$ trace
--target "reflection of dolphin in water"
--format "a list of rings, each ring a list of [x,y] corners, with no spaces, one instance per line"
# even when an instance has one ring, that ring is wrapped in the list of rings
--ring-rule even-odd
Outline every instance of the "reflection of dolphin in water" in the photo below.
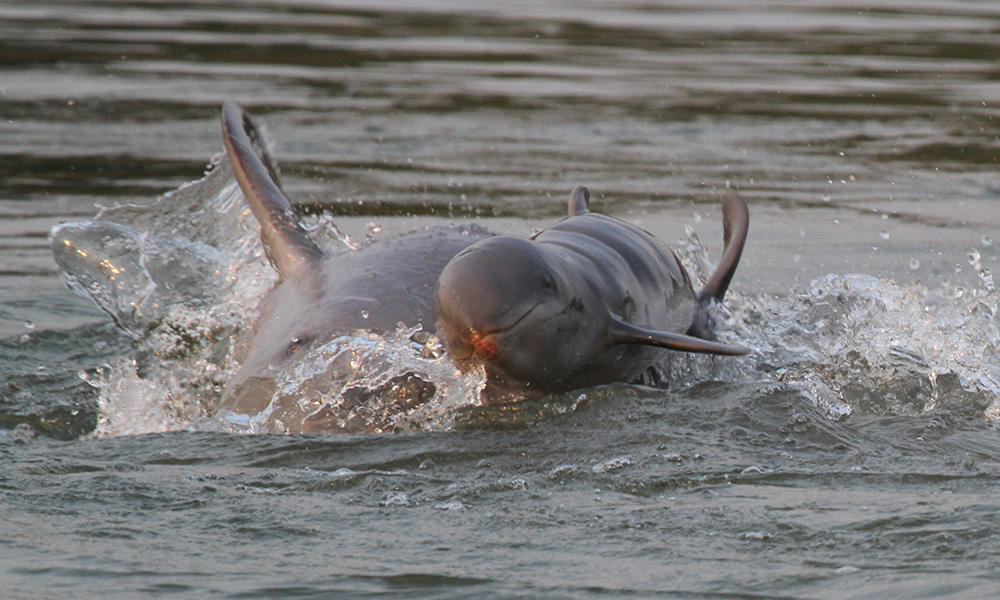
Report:
[[[530,240],[508,236],[491,236],[479,227],[443,228],[420,231],[339,254],[326,254],[311,241],[278,185],[271,164],[261,160],[250,138],[258,135],[253,124],[236,104],[225,103],[222,118],[224,140],[237,179],[261,227],[261,240],[280,280],[263,301],[247,357],[224,394],[223,407],[242,413],[259,412],[268,400],[254,393],[260,379],[270,379],[302,349],[358,329],[390,331],[400,324],[440,330],[455,363],[462,368],[482,362],[488,374],[487,400],[516,399],[496,391],[555,391],[632,378],[656,362],[656,348],[734,355],[745,349],[712,341],[705,305],[724,294],[738,262],[747,233],[747,211],[743,201],[733,196],[724,203],[726,249],[719,266],[699,295],[693,292],[689,277],[668,247],[645,231],[618,220],[589,212],[586,188],[573,190],[567,219]]]

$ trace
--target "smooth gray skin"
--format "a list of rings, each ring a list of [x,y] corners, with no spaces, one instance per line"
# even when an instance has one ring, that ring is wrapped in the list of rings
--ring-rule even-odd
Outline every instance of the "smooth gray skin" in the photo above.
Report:
[[[224,142],[238,182],[260,226],[263,247],[280,280],[262,301],[249,348],[241,368],[224,390],[221,408],[254,415],[268,406],[275,374],[301,350],[357,330],[392,331],[401,323],[434,331],[434,285],[442,269],[456,253],[490,234],[480,227],[440,228],[414,232],[392,239],[336,254],[326,254],[311,241],[277,183],[273,161],[262,147],[259,155],[252,140],[261,136],[250,118],[237,105],[228,102],[223,106],[222,125]]]
[[[744,354],[746,348],[713,342],[706,307],[713,300],[722,300],[739,260],[748,230],[748,214],[745,202],[734,194],[723,201],[725,251],[719,265],[699,294],[695,294],[689,277],[669,247],[644,230],[614,218],[589,212],[589,191],[579,186],[569,197],[569,218],[529,239],[500,235],[479,241],[457,254],[440,275],[436,292],[438,328],[454,361],[463,369],[483,363],[489,379],[487,401],[502,402],[525,390],[559,391],[617,381],[630,381],[664,357],[656,347],[682,351],[721,354]]]

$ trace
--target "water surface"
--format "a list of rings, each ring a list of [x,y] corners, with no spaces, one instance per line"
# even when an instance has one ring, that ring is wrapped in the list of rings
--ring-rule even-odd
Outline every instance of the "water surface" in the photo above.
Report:
[[[68,595],[242,597],[404,596],[421,597],[994,597],[998,588],[998,386],[995,271],[997,261],[1000,10],[990,3],[655,2],[229,2],[8,1],[0,3],[0,449],[4,525],[0,527],[0,586],[11,598]],[[198,365],[182,356],[153,360],[102,311],[64,286],[45,238],[53,224],[91,219],[96,207],[147,203],[199,175],[222,146],[216,120],[222,100],[234,98],[260,117],[275,141],[287,191],[313,219],[329,219],[356,238],[472,219],[496,231],[524,234],[560,218],[568,190],[585,183],[595,193],[594,208],[635,222],[677,245],[696,271],[701,248],[719,251],[718,200],[735,188],[751,203],[751,237],[725,312],[727,332],[755,349],[746,359],[679,361],[671,378],[652,387],[618,384],[496,414],[471,413],[438,431],[348,436],[245,435],[200,431],[185,414],[163,415]],[[114,409],[148,403],[116,429],[100,424]],[[135,354],[155,371],[122,377],[122,362]]]

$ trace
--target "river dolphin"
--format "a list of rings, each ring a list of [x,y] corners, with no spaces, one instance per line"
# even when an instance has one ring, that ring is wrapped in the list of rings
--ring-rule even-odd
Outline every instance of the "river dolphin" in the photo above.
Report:
[[[222,112],[223,137],[235,176],[260,226],[262,243],[269,261],[279,275],[277,284],[264,298],[245,360],[223,394],[222,408],[242,413],[263,411],[270,396],[259,383],[270,379],[302,349],[357,330],[392,331],[400,323],[438,332],[455,364],[463,369],[483,364],[489,378],[482,399],[492,403],[525,397],[518,392],[551,392],[631,379],[657,362],[658,347],[690,352],[742,355],[747,349],[714,341],[706,308],[711,301],[721,300],[733,275],[747,235],[748,214],[745,203],[733,194],[723,202],[725,251],[718,266],[702,290],[695,295],[689,277],[669,247],[645,231],[617,219],[590,212],[588,189],[578,186],[569,197],[569,217],[530,239],[494,235],[477,226],[433,228],[374,243],[347,252],[326,253],[313,243],[278,184],[272,159],[254,146],[259,134],[251,118],[237,105],[227,101]]]
[[[748,213],[745,201],[732,194],[723,201],[724,251],[719,264],[699,293],[694,293],[690,278],[671,249],[648,232],[622,221],[589,211],[589,190],[579,186],[570,194],[568,218],[528,239],[506,235],[486,238],[457,253],[439,276],[436,291],[438,329],[454,361],[462,368],[484,364],[495,397],[502,401],[508,391],[527,388],[549,392],[633,379],[663,358],[656,348],[727,355],[745,354],[748,349],[714,341],[707,309],[710,302],[722,300],[737,266],[748,232]]]
[[[433,289],[438,276],[451,257],[472,243],[491,234],[479,226],[433,228],[339,252],[325,253],[310,239],[278,183],[275,166],[262,147],[259,155],[254,142],[262,140],[258,128],[236,103],[225,102],[222,113],[223,140],[236,178],[260,226],[260,236],[267,258],[278,274],[278,282],[262,301],[246,357],[224,392],[220,408],[243,414],[255,414],[265,409],[273,392],[273,385],[268,385],[280,369],[309,347],[358,330],[394,331],[400,323],[408,327],[420,326],[426,331],[434,331]]]

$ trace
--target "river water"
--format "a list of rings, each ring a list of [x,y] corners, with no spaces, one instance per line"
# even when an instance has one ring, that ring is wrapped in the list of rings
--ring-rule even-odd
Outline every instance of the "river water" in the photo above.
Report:
[[[0,587],[3,597],[374,597],[993,598],[1000,592],[1000,389],[997,267],[1000,220],[1000,6],[987,2],[648,2],[234,1],[0,0]],[[273,423],[247,428],[213,418],[211,403],[234,366],[223,349],[201,342],[220,331],[249,326],[256,302],[273,280],[223,164],[206,179],[158,201],[164,193],[198,179],[221,148],[218,111],[224,99],[239,100],[267,127],[288,191],[324,243],[334,243],[334,224],[353,239],[390,237],[418,227],[474,222],[499,232],[526,234],[561,218],[569,189],[584,183],[595,193],[592,208],[633,222],[674,243],[691,271],[702,272],[720,250],[719,198],[737,188],[751,206],[751,237],[720,318],[724,338],[753,348],[746,358],[678,358],[650,385],[616,384],[493,410],[451,404],[397,425],[395,434],[287,435]],[[165,248],[171,252],[142,312],[130,309],[136,288],[95,280],[108,312],[67,289],[46,236],[57,223],[93,220],[103,206],[103,251],[147,265]],[[404,341],[372,345],[380,356],[408,347]],[[212,279],[212,266],[232,269],[225,286]]]

